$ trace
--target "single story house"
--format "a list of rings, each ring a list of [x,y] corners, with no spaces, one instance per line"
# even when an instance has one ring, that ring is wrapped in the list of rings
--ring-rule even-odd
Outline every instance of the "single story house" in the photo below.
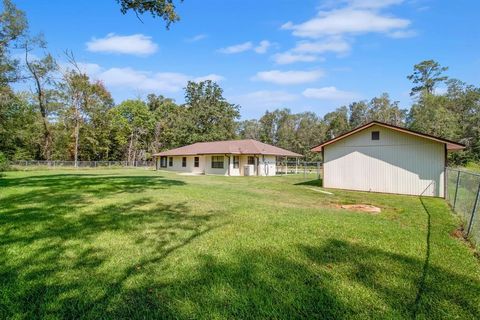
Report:
[[[424,195],[440,197],[445,197],[446,191],[446,176],[445,172],[447,152],[464,149],[464,145],[444,139],[384,123],[373,121],[310,149],[315,152],[321,152],[323,156],[323,186],[327,188],[333,188],[388,193],[414,195]]]
[[[162,169],[183,172],[201,174],[209,174],[233,176],[246,176],[250,175],[267,176],[274,176],[276,173],[276,157],[293,157],[297,158],[302,157],[302,155],[277,147],[251,139],[238,140],[207,142],[201,142],[162,152],[153,155],[156,160],[156,169]]]

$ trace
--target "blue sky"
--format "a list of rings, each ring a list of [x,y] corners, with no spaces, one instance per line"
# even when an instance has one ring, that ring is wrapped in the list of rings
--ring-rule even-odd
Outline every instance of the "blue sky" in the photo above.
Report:
[[[480,1],[387,0],[303,1],[287,0],[258,1],[186,0],[177,6],[181,20],[166,31],[164,21],[143,16],[143,24],[132,14],[122,15],[115,0],[87,1],[40,0],[34,1],[14,0],[18,7],[26,11],[32,33],[44,32],[50,50],[60,62],[64,61],[63,51],[67,49],[74,52],[76,59],[92,78],[102,80],[111,91],[116,102],[129,98],[144,97],[151,92],[174,98],[179,103],[183,102],[183,88],[188,80],[214,79],[221,85],[228,100],[240,104],[243,119],[259,117],[267,110],[288,106],[293,112],[312,111],[322,115],[352,101],[371,98],[386,91],[405,108],[411,105],[409,94],[411,85],[406,78],[415,63],[427,59],[434,59],[449,67],[448,75],[478,86],[480,82],[480,31],[478,19]]]

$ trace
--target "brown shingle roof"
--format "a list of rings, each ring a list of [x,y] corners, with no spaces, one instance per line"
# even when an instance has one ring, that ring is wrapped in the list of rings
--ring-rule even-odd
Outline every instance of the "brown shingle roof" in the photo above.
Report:
[[[195,155],[218,154],[241,154],[264,155],[286,156],[295,157],[302,157],[302,155],[277,147],[251,139],[247,139],[245,140],[215,141],[216,142],[200,142],[174,149],[169,150],[155,154],[153,156],[180,156]]]

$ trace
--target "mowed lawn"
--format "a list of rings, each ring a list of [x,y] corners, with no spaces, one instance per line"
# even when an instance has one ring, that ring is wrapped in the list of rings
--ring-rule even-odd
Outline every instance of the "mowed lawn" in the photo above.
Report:
[[[226,318],[323,318],[327,319],[362,318],[409,318],[478,319],[480,315],[480,263],[467,244],[451,235],[459,223],[443,199],[436,199],[331,190],[335,195],[322,194],[314,182],[306,183],[302,176],[272,177],[241,177],[187,176],[142,169],[93,170],[78,170],[9,172],[0,179],[0,318],[28,319],[43,318],[97,319],[102,318],[146,319],[153,318]],[[370,203],[382,208],[382,213],[376,215],[339,209],[338,204]]]

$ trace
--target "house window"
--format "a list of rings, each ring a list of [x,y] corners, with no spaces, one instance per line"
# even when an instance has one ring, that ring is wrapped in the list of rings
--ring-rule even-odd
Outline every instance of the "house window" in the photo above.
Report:
[[[199,157],[194,157],[194,167],[199,167]]]
[[[374,140],[379,140],[380,138],[380,132],[378,131],[372,131],[371,134],[371,139]]]
[[[233,168],[239,168],[239,156],[233,156]]]
[[[186,167],[187,165],[187,157],[182,157],[182,167]]]
[[[170,167],[173,166],[173,157],[169,157],[169,165]]]
[[[163,168],[167,167],[167,157],[163,156],[160,159],[160,167],[164,167]]]
[[[248,156],[248,157],[247,161],[248,165],[255,165],[255,158],[252,156]]]
[[[222,156],[212,156],[212,168],[216,168],[223,169],[224,167],[224,157]]]

